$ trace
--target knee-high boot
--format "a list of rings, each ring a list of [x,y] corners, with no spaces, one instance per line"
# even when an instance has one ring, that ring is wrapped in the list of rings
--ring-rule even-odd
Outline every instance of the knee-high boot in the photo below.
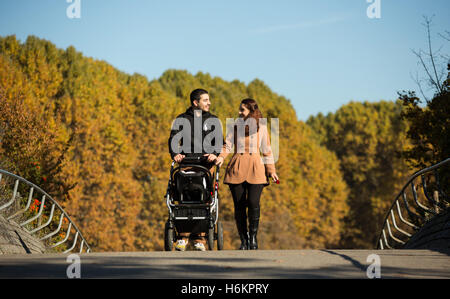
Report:
[[[249,240],[247,228],[247,218],[245,209],[241,210],[239,210],[235,211],[235,217],[237,229],[241,240],[240,250],[248,250],[248,244]]]
[[[254,250],[258,249],[257,236],[258,228],[259,224],[260,210],[259,208],[252,208],[254,209],[249,209],[249,248],[250,250]]]

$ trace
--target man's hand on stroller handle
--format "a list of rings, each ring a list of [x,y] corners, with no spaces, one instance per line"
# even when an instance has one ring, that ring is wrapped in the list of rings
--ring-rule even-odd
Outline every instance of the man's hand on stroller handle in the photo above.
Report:
[[[178,163],[180,163],[185,157],[185,155],[179,154],[177,154],[174,158],[173,160]]]
[[[198,157],[194,159],[197,161],[205,160],[210,163],[212,162],[216,162],[218,159],[218,157],[216,155],[212,154],[205,154],[201,157]],[[182,154],[178,154],[172,159],[177,163],[179,163],[183,161],[186,157],[186,156]],[[222,162],[223,164],[223,160],[222,158]]]

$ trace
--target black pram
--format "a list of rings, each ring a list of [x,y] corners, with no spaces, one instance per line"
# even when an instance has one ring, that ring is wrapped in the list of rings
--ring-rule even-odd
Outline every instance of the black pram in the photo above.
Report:
[[[206,233],[207,237],[209,250],[213,250],[216,239],[218,251],[223,249],[223,232],[222,223],[218,221],[219,203],[219,196],[218,192],[219,182],[219,173],[220,167],[215,166],[215,176],[214,178],[209,169],[201,164],[206,161],[205,157],[186,157],[175,168],[176,162],[172,162],[169,181],[166,196],[167,205],[169,212],[169,216],[165,226],[165,234],[164,238],[165,250],[169,251],[173,250],[174,243],[178,238],[179,234],[184,232],[195,233]]]

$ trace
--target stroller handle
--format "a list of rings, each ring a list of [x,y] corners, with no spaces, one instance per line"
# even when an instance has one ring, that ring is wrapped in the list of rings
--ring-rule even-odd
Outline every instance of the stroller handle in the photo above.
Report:
[[[194,164],[203,163],[207,161],[208,158],[209,157],[201,155],[203,156],[187,156],[183,158],[184,159],[177,164],[181,165],[186,166],[186,164]],[[216,165],[215,164],[216,168],[220,168],[220,166]],[[173,163],[178,163],[174,161],[173,161]],[[193,165],[188,165],[191,166]]]
[[[178,164],[197,163],[203,162],[207,160],[207,157],[205,156],[187,156],[183,158],[183,160]]]
[[[173,160],[172,163],[170,174],[170,179],[173,180],[172,176],[174,172],[182,167],[194,167],[199,168],[205,170],[208,174],[212,176],[212,174],[210,173],[208,168],[203,165],[199,165],[203,162],[206,162],[208,157],[206,156],[188,156],[183,158],[183,160],[178,163]],[[217,182],[219,181],[219,174],[221,166],[215,164],[213,165],[216,169],[215,178],[211,178]],[[174,164],[178,164],[177,168]]]

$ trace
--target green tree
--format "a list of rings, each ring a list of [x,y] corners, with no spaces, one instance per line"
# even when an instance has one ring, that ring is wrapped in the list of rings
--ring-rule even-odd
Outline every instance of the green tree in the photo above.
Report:
[[[436,51],[433,47],[432,42],[431,26],[432,20],[424,16],[424,25],[428,42],[426,51],[420,50],[414,52],[425,75],[423,79],[417,75],[415,80],[422,95],[422,99],[419,98],[414,91],[403,91],[399,93],[399,97],[403,105],[403,110],[401,114],[402,119],[409,123],[409,128],[407,132],[407,136],[411,143],[411,146],[403,151],[403,155],[411,166],[421,169],[440,162],[450,157],[450,55],[440,53],[440,49]],[[442,187],[448,195],[450,192],[450,186],[446,182],[450,181],[450,171],[446,168],[440,168],[439,173]],[[440,34],[440,36],[447,44],[450,40],[450,34],[447,30],[446,35]],[[433,96],[431,99],[423,92],[426,87],[433,92]],[[446,74],[444,69],[445,64],[447,68]],[[430,182],[427,183],[431,187]]]
[[[412,143],[412,147],[404,151],[407,161],[416,167],[423,168],[439,162],[450,157],[450,104],[449,97],[450,75],[450,56],[447,54],[441,54],[440,50],[435,51],[432,44],[432,33],[431,31],[432,19],[425,16],[423,25],[426,31],[427,41],[427,50],[413,50],[424,73],[424,78],[420,78],[417,74],[415,80],[422,95],[422,99],[419,98],[414,91],[403,91],[399,93],[399,97],[403,104],[404,108],[401,117],[410,124],[407,134]],[[446,35],[440,34],[440,36],[447,44],[450,40],[450,34],[448,30]],[[424,92],[425,87],[433,92],[433,96],[431,100]],[[447,72],[445,72],[445,66],[447,66]]]

